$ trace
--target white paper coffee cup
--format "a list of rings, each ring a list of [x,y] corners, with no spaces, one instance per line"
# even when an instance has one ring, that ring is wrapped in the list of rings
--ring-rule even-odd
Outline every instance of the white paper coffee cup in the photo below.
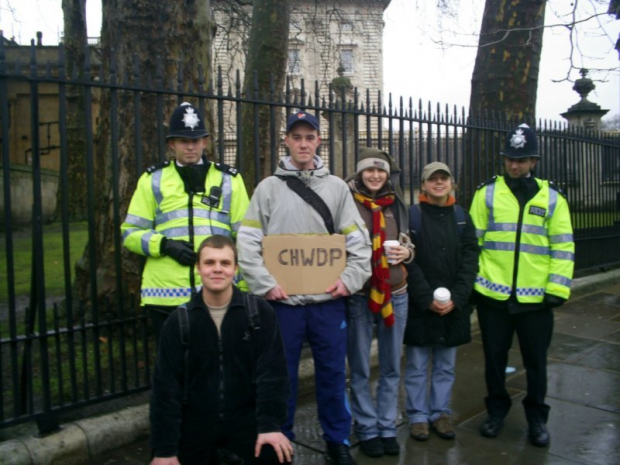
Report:
[[[438,287],[434,292],[434,300],[438,302],[443,304],[448,303],[451,299],[451,294],[449,290],[447,288],[443,287]]]
[[[391,251],[390,249],[394,247],[399,247],[401,243],[397,240],[387,240],[383,242],[383,247],[385,251],[386,255],[388,259],[388,263],[393,264],[397,262],[397,260],[391,259],[390,260]]]

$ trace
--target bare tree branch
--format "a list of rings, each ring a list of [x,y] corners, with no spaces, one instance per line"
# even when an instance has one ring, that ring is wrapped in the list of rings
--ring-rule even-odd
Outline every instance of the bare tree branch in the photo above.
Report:
[[[592,71],[591,78],[596,81],[604,82],[603,74],[617,71],[619,67],[613,66],[606,67],[597,66],[595,62],[600,61],[616,48],[620,53],[620,39],[613,38],[609,32],[609,26],[614,19],[604,20],[611,15],[620,14],[620,6],[614,9],[614,4],[620,5],[620,0],[573,0],[570,4],[548,1],[550,16],[555,16],[556,20],[534,27],[521,27],[497,28],[482,34],[464,34],[457,31],[451,31],[452,40],[444,40],[445,31],[439,31],[442,36],[438,39],[429,37],[432,42],[445,50],[453,47],[472,48],[478,49],[482,48],[495,47],[506,41],[511,40],[513,35],[530,31],[530,38],[533,32],[544,30],[566,30],[566,39],[568,46],[566,57],[567,66],[563,77],[553,80],[553,82],[574,81],[573,74],[582,68],[586,68]],[[609,43],[609,50],[596,51],[597,55],[588,52],[586,46],[593,38],[604,37]],[[475,44],[472,39],[478,39]],[[531,44],[529,40],[525,44]]]
[[[606,13],[598,13],[581,20],[575,20],[569,23],[561,23],[539,26],[541,27],[525,28],[499,29],[484,35],[494,35],[500,33],[505,33],[501,39],[495,41],[482,44],[466,44],[454,42],[448,42],[441,40],[431,39],[434,43],[446,48],[454,47],[473,48],[487,47],[495,45],[505,40],[511,33],[544,29],[562,28],[566,28],[570,30],[572,35],[575,25],[587,22],[595,18],[608,15]],[[454,32],[453,34],[479,39],[482,36],[479,34],[465,34]]]

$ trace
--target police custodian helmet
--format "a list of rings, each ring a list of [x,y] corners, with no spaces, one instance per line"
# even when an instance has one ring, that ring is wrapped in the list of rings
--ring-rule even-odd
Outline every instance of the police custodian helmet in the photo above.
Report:
[[[505,147],[500,153],[501,155],[516,159],[530,157],[540,158],[538,147],[537,134],[526,124],[521,124],[507,135]]]
[[[175,109],[170,118],[169,127],[169,132],[166,139],[174,138],[176,137],[194,139],[205,137],[209,135],[205,125],[204,119],[199,110],[188,102],[184,102]]]

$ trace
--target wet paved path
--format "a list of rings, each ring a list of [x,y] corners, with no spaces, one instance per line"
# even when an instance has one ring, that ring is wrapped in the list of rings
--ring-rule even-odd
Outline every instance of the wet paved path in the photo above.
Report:
[[[552,407],[548,426],[552,441],[548,448],[538,448],[527,444],[527,425],[521,405],[525,392],[526,381],[516,338],[508,362],[517,370],[508,376],[507,384],[513,397],[513,407],[506,420],[506,425],[496,439],[483,438],[478,433],[478,428],[486,416],[483,400],[485,394],[483,353],[476,323],[472,342],[459,348],[457,363],[457,376],[452,400],[453,420],[458,429],[455,441],[444,440],[432,434],[428,442],[418,442],[410,438],[404,410],[402,391],[400,396],[401,412],[398,439],[401,445],[401,456],[370,459],[359,451],[355,437],[351,438],[353,455],[359,465],[381,464],[392,465],[477,464],[491,465],[498,464],[600,464],[605,465],[620,464],[620,283],[574,300],[556,310],[554,336],[549,354],[547,403]],[[324,464],[324,447],[316,415],[314,396],[301,397],[296,419],[296,465]],[[148,443],[146,441],[109,453],[94,462],[99,465],[144,464],[149,462]]]

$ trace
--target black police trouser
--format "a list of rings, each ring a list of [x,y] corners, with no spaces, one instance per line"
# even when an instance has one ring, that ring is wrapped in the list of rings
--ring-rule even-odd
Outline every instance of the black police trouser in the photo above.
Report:
[[[253,406],[240,416],[235,415],[235,420],[217,419],[210,420],[203,418],[196,419],[196,425],[191,419],[183,422],[179,447],[179,460],[182,465],[274,465],[279,464],[275,451],[271,445],[263,445],[259,458],[254,458],[254,453],[257,436],[256,408]],[[187,407],[191,409],[191,404]]]
[[[155,337],[156,344],[158,344],[161,332],[164,324],[169,315],[178,307],[176,306],[165,306],[145,305],[144,307],[148,312],[152,325]]]
[[[527,377],[527,394],[523,401],[526,417],[529,424],[546,423],[550,408],[544,401],[547,389],[547,352],[551,341],[553,329],[553,310],[547,307],[538,310],[509,315],[508,309],[492,307],[480,302],[477,306],[479,324],[481,331],[485,361],[485,378],[488,395],[485,399],[488,415],[503,418],[507,415],[512,403],[505,386],[506,370],[509,351],[511,347],[514,333],[516,332]]]

